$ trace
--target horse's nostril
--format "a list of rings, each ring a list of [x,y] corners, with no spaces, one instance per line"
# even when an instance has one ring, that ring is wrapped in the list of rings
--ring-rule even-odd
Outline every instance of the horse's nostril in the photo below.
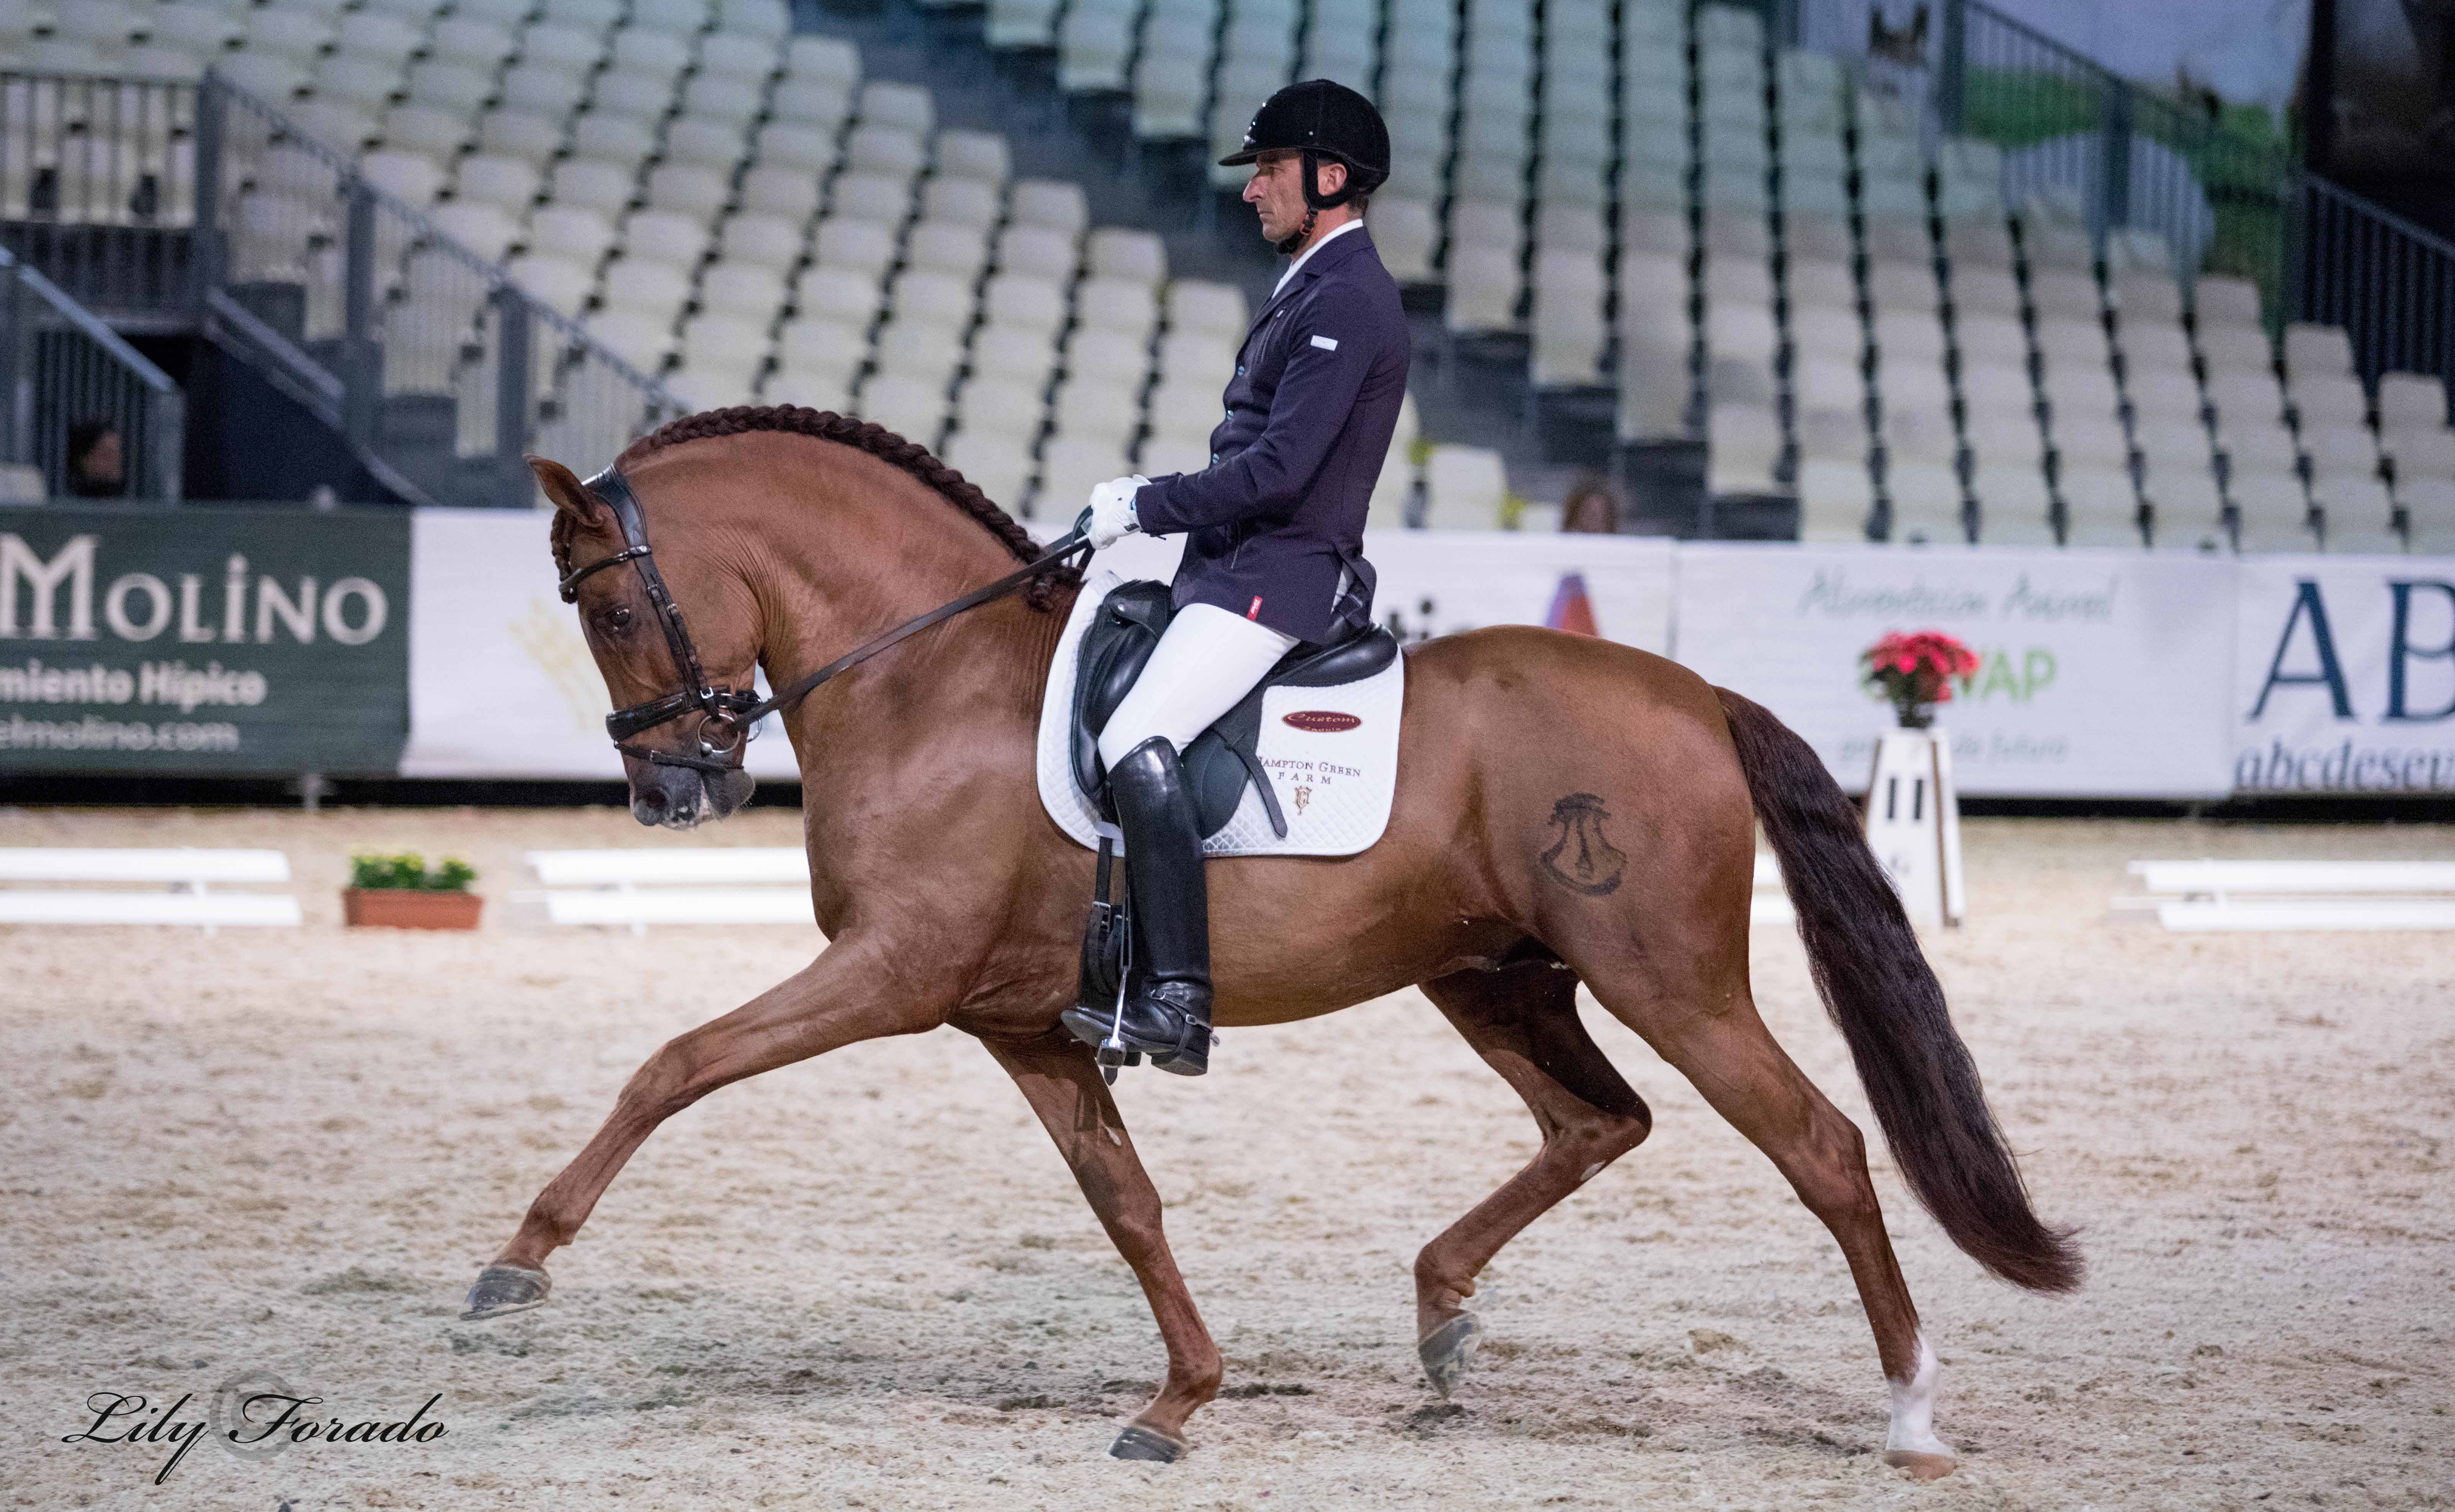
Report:
[[[666,796],[660,789],[651,788],[635,796],[635,807],[654,813],[664,810],[668,802]]]

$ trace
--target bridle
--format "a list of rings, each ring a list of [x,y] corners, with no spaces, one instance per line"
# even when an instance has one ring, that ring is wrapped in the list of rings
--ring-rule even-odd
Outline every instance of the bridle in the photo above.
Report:
[[[719,774],[739,770],[749,733],[769,714],[789,709],[829,679],[904,639],[962,613],[1008,595],[1090,550],[1083,524],[1020,570],[897,626],[762,701],[754,690],[719,688],[709,681],[682,614],[657,567],[638,498],[619,468],[610,467],[581,486],[609,508],[621,531],[624,549],[567,573],[558,585],[563,602],[577,602],[578,584],[596,573],[627,563],[635,565],[685,685],[682,690],[608,714],[605,727],[619,754],[654,764]],[[660,751],[631,743],[639,735],[696,712],[701,714],[698,755]]]

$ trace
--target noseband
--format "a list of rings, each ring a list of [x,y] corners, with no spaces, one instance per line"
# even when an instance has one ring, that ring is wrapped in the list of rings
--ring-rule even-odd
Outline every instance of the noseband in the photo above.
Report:
[[[657,568],[639,500],[619,468],[610,467],[582,485],[611,510],[620,529],[625,549],[569,572],[558,585],[563,602],[577,602],[578,584],[596,573],[626,563],[635,565],[686,686],[682,690],[608,714],[606,729],[619,754],[655,764],[719,774],[739,769],[749,734],[766,715],[791,708],[827,680],[909,636],[965,611],[1008,595],[1090,550],[1081,526],[1020,570],[893,628],[762,702],[754,691],[718,688],[709,682],[682,613]],[[695,712],[702,714],[697,755],[663,752],[630,743],[635,736]]]

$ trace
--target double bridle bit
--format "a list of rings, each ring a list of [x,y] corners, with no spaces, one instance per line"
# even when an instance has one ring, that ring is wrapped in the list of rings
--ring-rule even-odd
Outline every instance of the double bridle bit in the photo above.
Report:
[[[751,732],[766,715],[790,708],[827,680],[909,636],[965,611],[1005,595],[1090,550],[1082,525],[1022,569],[889,630],[762,702],[754,691],[719,688],[709,682],[682,614],[657,567],[638,498],[619,468],[610,467],[581,486],[610,509],[621,531],[625,549],[569,572],[558,584],[563,602],[577,602],[578,583],[596,573],[628,563],[635,565],[686,686],[682,690],[608,714],[606,728],[619,753],[651,763],[718,774],[738,770]],[[695,712],[702,713],[698,756],[659,751],[631,743],[638,735]]]

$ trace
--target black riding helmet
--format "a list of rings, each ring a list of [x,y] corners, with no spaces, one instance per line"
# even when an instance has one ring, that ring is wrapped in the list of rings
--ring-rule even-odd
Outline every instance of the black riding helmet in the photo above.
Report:
[[[1324,78],[1291,84],[1275,92],[1251,118],[1240,151],[1220,160],[1221,166],[1251,165],[1264,151],[1299,151],[1303,156],[1303,188],[1307,206],[1313,211],[1332,208],[1370,192],[1390,177],[1390,145],[1388,131],[1374,105],[1355,91]],[[1325,195],[1318,190],[1318,159],[1327,156],[1341,162],[1349,171],[1346,183],[1337,193]]]

